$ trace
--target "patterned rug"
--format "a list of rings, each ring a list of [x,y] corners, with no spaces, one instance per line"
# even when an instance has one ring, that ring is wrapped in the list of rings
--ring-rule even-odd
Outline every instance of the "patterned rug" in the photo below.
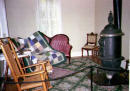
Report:
[[[88,75],[90,71],[89,69],[84,71],[69,77],[66,77],[66,78],[53,81],[51,81],[51,85],[54,87],[48,90],[51,91],[91,91],[91,80],[88,78],[87,73]],[[64,63],[56,66],[58,71],[57,72],[55,75],[54,73],[53,76],[50,78],[55,77],[53,78],[57,77],[65,75],[70,73],[73,72],[77,71],[87,66],[96,65],[98,65],[89,59],[87,58],[77,58],[75,59],[71,59],[71,64]],[[129,91],[129,87],[128,85],[124,85],[108,86],[100,86],[93,82],[93,91]],[[96,73],[97,71],[98,70],[94,70],[93,73]],[[58,76],[56,74],[60,74]],[[56,71],[55,69],[54,71]]]
[[[50,74],[49,75],[50,78],[53,79],[65,76],[66,75],[68,75],[74,72],[70,70],[57,67],[53,67],[53,72]]]

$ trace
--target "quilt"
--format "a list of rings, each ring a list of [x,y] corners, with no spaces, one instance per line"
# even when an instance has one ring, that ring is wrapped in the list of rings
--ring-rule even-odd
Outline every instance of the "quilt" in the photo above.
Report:
[[[47,41],[41,34],[38,30],[37,32],[33,33],[34,34],[29,37],[28,36],[28,40],[30,44],[32,51],[33,51],[32,54],[34,56],[39,60],[50,60],[50,63],[53,65],[55,65],[66,61],[66,57],[65,57],[64,53],[58,51],[53,49],[52,47],[51,49],[51,47]]]

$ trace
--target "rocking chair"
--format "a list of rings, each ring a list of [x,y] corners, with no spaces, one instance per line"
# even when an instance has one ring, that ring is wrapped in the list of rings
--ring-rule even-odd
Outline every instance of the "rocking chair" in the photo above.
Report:
[[[49,88],[51,88],[50,82],[48,81],[44,82],[43,80],[48,80],[48,73],[47,69],[48,65],[50,65],[49,61],[47,61],[36,64],[25,67],[22,67],[15,51],[12,45],[10,43],[12,42],[6,43],[4,43],[1,38],[0,40],[0,48],[1,48],[6,60],[9,67],[11,71],[11,74],[14,80],[15,83],[16,81],[16,84],[18,91],[27,90],[31,89],[32,88],[41,87],[42,85],[42,90],[40,91],[48,91]],[[38,66],[42,67],[42,69],[34,72],[29,73],[25,73],[26,69],[31,67],[35,67]],[[41,81],[43,82],[33,83],[27,83],[21,84],[17,82],[21,81],[21,77],[22,78],[22,82],[35,81]],[[10,41],[10,38],[7,39]],[[37,90],[39,91],[39,89]]]

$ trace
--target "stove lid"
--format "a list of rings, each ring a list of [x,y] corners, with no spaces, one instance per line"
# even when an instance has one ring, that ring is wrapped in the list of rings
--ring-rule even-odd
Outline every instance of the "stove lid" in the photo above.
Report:
[[[118,29],[113,23],[113,19],[112,12],[110,11],[108,19],[109,24],[105,26],[105,28],[101,31],[100,36],[107,37],[121,36],[124,35],[121,30],[122,29]]]

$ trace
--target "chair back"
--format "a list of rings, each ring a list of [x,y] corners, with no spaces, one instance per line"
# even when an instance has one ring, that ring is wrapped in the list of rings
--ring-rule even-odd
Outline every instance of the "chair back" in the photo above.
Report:
[[[66,51],[66,47],[69,43],[69,39],[68,36],[67,36],[63,34],[58,34],[54,36],[53,36],[51,41],[50,44],[53,49],[54,47],[54,49],[64,53],[66,53],[67,49]]]
[[[2,39],[1,41],[0,39],[0,46],[4,55],[8,65],[11,71],[13,76],[17,76],[22,74],[20,70],[20,67],[19,67],[17,62],[19,61],[16,56],[15,53],[14,49],[13,51],[10,44],[8,43],[3,43]]]
[[[93,33],[88,33],[87,36],[87,45],[91,44],[96,45],[97,41],[97,34],[95,34],[92,32]]]

